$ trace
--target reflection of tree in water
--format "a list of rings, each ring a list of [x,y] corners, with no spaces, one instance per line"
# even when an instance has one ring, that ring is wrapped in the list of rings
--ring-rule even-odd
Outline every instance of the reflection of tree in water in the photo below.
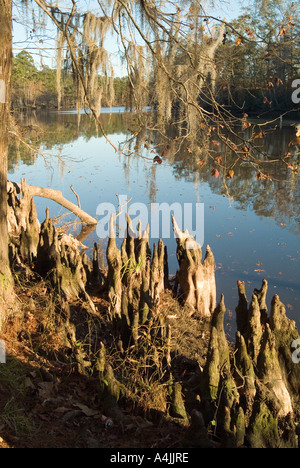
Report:
[[[231,197],[240,209],[251,209],[259,216],[274,218],[278,224],[287,224],[292,232],[300,233],[300,219],[299,204],[300,196],[299,173],[293,170],[287,165],[299,165],[299,154],[297,148],[289,146],[295,135],[294,129],[288,128],[268,133],[256,145],[266,157],[261,155],[259,161],[259,170],[257,164],[241,159],[236,163],[236,155],[231,154],[221,143],[214,159],[211,155],[203,158],[199,166],[199,156],[185,152],[178,153],[173,163],[173,170],[176,177],[185,179],[189,181],[196,181],[198,177],[200,181],[207,182],[214,193]],[[228,169],[234,167],[234,175],[232,179],[228,178]],[[266,179],[258,179],[258,171],[269,175]],[[212,175],[213,169],[217,169],[219,173],[218,178]],[[288,160],[283,158],[290,150],[291,154]],[[222,157],[222,161],[218,164],[218,154]]]
[[[299,148],[288,146],[295,135],[295,128],[288,126],[280,130],[264,129],[264,138],[255,140],[255,144],[262,152],[258,154],[260,170],[269,174],[269,179],[257,180],[257,172],[255,161],[239,160],[221,141],[219,146],[211,146],[208,136],[204,131],[198,140],[178,139],[171,126],[169,135],[159,135],[145,131],[135,132],[135,115],[128,113],[114,113],[110,114],[102,114],[101,118],[107,135],[120,134],[120,147],[128,147],[132,152],[132,156],[128,152],[118,157],[123,165],[125,178],[130,182],[130,169],[143,161],[134,155],[142,154],[147,157],[147,188],[150,202],[155,202],[157,192],[156,175],[160,165],[151,164],[151,159],[160,154],[162,162],[172,166],[175,177],[191,182],[207,182],[214,193],[231,197],[240,209],[250,209],[260,216],[274,218],[277,223],[287,224],[292,231],[299,233],[299,196],[299,175],[289,168],[286,160],[281,160],[287,152],[291,152],[290,161],[299,164]],[[24,114],[20,117],[20,124],[25,139],[37,147],[47,150],[54,148],[58,150],[67,144],[74,142],[79,138],[83,138],[87,141],[93,137],[102,136],[90,115],[82,115],[78,126],[77,114],[46,113]],[[15,165],[19,162],[30,165],[34,164],[37,156],[35,152],[22,144],[17,146],[11,146],[9,170],[13,171]],[[251,134],[257,131],[253,126],[242,133],[244,137],[251,140]],[[226,177],[230,168],[234,168],[234,176],[231,180]],[[217,178],[211,174],[215,168],[220,173]],[[218,160],[221,155],[222,161]]]
[[[21,138],[25,144],[15,139],[11,141],[9,157],[9,172],[13,171],[14,167],[17,163],[22,163],[28,165],[34,164],[36,157],[36,150],[45,151],[55,148],[57,152],[65,145],[75,142],[79,138],[83,138],[87,141],[94,137],[102,137],[99,133],[99,129],[90,115],[82,114],[79,126],[77,114],[53,112],[30,113],[23,113],[16,116],[16,120],[19,126],[19,131]],[[108,113],[100,115],[102,120],[105,132],[109,135],[116,134],[125,134],[134,117],[131,113]]]

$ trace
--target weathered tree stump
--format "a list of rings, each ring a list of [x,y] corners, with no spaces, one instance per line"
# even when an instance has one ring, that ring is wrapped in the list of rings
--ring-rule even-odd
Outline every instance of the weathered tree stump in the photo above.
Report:
[[[46,218],[41,226],[39,242],[37,250],[37,256],[35,262],[35,269],[40,275],[49,279],[53,287],[57,290],[61,297],[67,301],[73,301],[82,298],[87,302],[90,309],[95,312],[95,307],[86,290],[87,278],[87,267],[84,261],[84,252],[81,250],[82,244],[70,235],[59,234],[53,225],[52,221],[49,217],[49,211],[47,208],[46,213]]]
[[[188,422],[188,416],[186,410],[183,396],[182,391],[182,386],[180,382],[173,382],[172,379],[169,386],[170,388],[170,395],[171,399],[170,414],[174,417],[180,419],[187,424]]]
[[[11,184],[9,187],[8,196],[8,212],[7,216],[8,220],[8,230],[11,240],[15,239],[15,245],[19,245],[19,252],[23,260],[31,262],[37,255],[37,248],[39,240],[40,224],[38,220],[34,200],[28,191],[25,179],[22,179],[19,193],[15,185]]]
[[[208,424],[212,419],[223,446],[240,446],[244,444],[254,447],[297,447],[295,416],[297,412],[299,385],[299,366],[292,361],[291,344],[299,335],[294,322],[286,317],[284,307],[276,294],[272,300],[270,316],[266,315],[267,308],[265,300],[267,289],[267,281],[263,280],[262,289],[254,291],[251,302],[247,311],[244,284],[238,281],[239,299],[237,313],[238,329],[236,335],[235,347],[230,347],[225,335],[222,321],[226,310],[223,296],[212,317],[211,335],[206,362],[201,379],[201,400],[204,418]]]
[[[133,230],[131,220],[127,215],[127,236],[124,240],[119,250],[116,244],[113,216],[110,221],[110,236],[107,247],[108,281],[108,294],[110,305],[110,317],[114,323],[119,342],[121,348],[128,347],[130,343],[137,347],[142,326],[146,327],[159,304],[160,296],[164,291],[165,283],[164,275],[166,268],[165,248],[162,241],[158,241],[158,247],[154,243],[152,256],[149,244],[149,227],[142,232],[139,224],[137,234]]]
[[[298,363],[294,362],[291,357],[291,353],[293,352],[292,344],[294,341],[299,339],[299,334],[295,322],[289,319],[286,315],[286,310],[284,305],[280,300],[278,295],[275,295],[272,300],[269,321],[270,330],[271,330],[275,337],[275,344],[278,355],[279,362],[284,379],[287,384],[290,393],[293,400],[296,400],[298,395],[300,394],[300,367]]]
[[[108,286],[108,295],[110,303],[110,315],[112,320],[117,316],[121,317],[122,284],[122,272],[121,274],[122,263],[121,254],[119,250],[116,245],[115,237],[114,220],[111,216],[110,223],[110,227],[108,244],[106,254],[107,258],[108,270],[107,276]]]
[[[177,243],[177,257],[179,268],[176,274],[175,292],[179,284],[183,296],[184,304],[190,307],[192,312],[197,312],[203,316],[211,316],[216,306],[215,262],[211,249],[207,245],[206,254],[202,264],[202,250],[200,244],[197,243],[187,230],[183,232],[179,230],[178,226],[174,217],[172,215],[172,221]]]
[[[25,269],[30,267],[31,271],[49,279],[52,286],[56,289],[62,300],[68,301],[83,298],[89,303],[89,308],[95,309],[86,291],[88,265],[83,260],[84,246],[71,235],[60,234],[49,217],[49,209],[46,210],[46,220],[41,224],[39,223],[33,198],[24,178],[21,184],[9,184],[8,201],[8,223],[11,242],[11,261]]]

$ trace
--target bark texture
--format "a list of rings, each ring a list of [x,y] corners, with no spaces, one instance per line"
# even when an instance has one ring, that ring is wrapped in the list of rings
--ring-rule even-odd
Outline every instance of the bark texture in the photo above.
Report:
[[[236,447],[244,445],[256,448],[273,447],[298,447],[297,428],[297,411],[300,371],[299,366],[292,361],[292,342],[299,337],[295,323],[287,318],[284,306],[277,295],[272,298],[270,314],[266,316],[266,305],[267,281],[263,280],[262,287],[259,291],[255,289],[248,307],[243,282],[238,282],[239,296],[239,303],[237,307],[237,329],[235,346],[230,346],[224,331],[223,321],[226,310],[223,295],[213,315],[211,334],[206,363],[201,378],[201,397],[204,419],[213,422],[215,431],[221,438],[221,445]]]
[[[179,230],[178,226],[174,217],[172,217],[173,227],[176,236],[177,246],[177,258],[179,265],[179,269],[176,275],[176,279],[175,292],[179,284],[181,294],[183,295],[184,303],[191,308],[192,313],[197,312],[203,316],[211,316],[216,306],[215,262],[211,249],[207,246],[205,258],[202,263],[202,251],[201,247],[194,239],[187,230],[183,232]]]
[[[12,61],[12,33],[11,29],[12,15],[12,0],[0,0],[0,41],[1,45],[0,50],[0,329],[5,318],[11,312],[12,300],[13,296],[12,291],[12,279],[9,262],[8,244],[7,207],[7,169],[8,147],[8,141],[10,114],[10,88]]]
[[[81,242],[72,236],[61,233],[55,228],[52,221],[49,217],[49,209],[46,210],[46,217],[42,225],[38,220],[31,187],[26,185],[26,181],[22,180],[21,184],[9,184],[8,203],[8,224],[10,236],[10,260],[14,267],[23,269],[28,272],[28,264],[31,269],[31,274],[38,274],[48,279],[63,301],[70,301],[82,298],[88,302],[90,308],[95,309],[86,291],[87,283],[92,281],[95,276],[102,281],[102,275],[97,262],[87,259],[85,255],[85,248]]]

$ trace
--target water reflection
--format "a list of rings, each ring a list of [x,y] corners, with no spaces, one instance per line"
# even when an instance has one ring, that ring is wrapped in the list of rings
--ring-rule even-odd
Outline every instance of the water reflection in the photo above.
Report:
[[[255,287],[260,287],[262,278],[267,277],[269,284],[269,300],[275,292],[287,305],[290,316],[298,321],[300,295],[299,242],[300,215],[299,210],[299,175],[287,166],[299,164],[299,147],[288,145],[295,137],[295,129],[287,121],[281,129],[273,130],[274,125],[260,127],[256,121],[247,130],[239,129],[243,135],[250,138],[263,128],[264,137],[252,140],[260,150],[255,153],[263,172],[270,174],[268,179],[257,179],[257,161],[251,159],[250,163],[242,157],[238,161],[221,139],[209,147],[209,140],[203,131],[203,139],[197,142],[186,140],[184,144],[178,144],[172,125],[167,139],[165,134],[160,137],[145,131],[140,131],[135,114],[123,113],[117,108],[115,113],[101,113],[104,130],[116,147],[131,150],[117,154],[105,140],[89,115],[81,114],[80,121],[75,113],[52,112],[18,116],[22,125],[23,136],[39,149],[39,154],[23,144],[11,147],[9,163],[9,179],[18,182],[21,177],[26,177],[28,183],[62,190],[64,196],[75,202],[70,188],[71,184],[79,195],[82,208],[94,216],[99,203],[105,201],[117,204],[116,194],[126,194],[134,202],[138,201],[147,204],[168,202],[192,203],[201,202],[205,203],[205,243],[209,243],[214,253],[217,265],[216,275],[218,292],[224,292],[227,308],[233,312],[238,300],[236,285],[236,280],[245,280],[248,286],[248,299]],[[36,199],[39,217],[44,218],[45,207],[49,205],[51,216],[64,215],[64,211],[52,202]],[[169,251],[170,272],[175,273],[177,266],[175,239],[164,239]],[[95,230],[89,237],[88,245],[99,242]],[[234,171],[234,178],[228,178],[229,169]],[[211,174],[214,169],[218,170],[218,178]],[[291,153],[289,159],[284,159],[287,152]],[[157,162],[153,163],[154,156],[158,156]]]

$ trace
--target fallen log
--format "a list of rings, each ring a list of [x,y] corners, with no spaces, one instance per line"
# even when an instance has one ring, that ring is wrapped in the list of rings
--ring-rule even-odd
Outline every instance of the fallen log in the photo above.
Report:
[[[29,196],[38,196],[44,198],[50,199],[54,201],[73,213],[84,223],[91,225],[97,225],[97,220],[88,214],[84,211],[78,206],[68,200],[63,196],[61,191],[56,190],[52,189],[29,185],[26,184],[26,189]],[[15,189],[16,189],[17,193],[22,193],[23,189],[25,183],[23,179],[21,184],[13,182],[8,182],[8,193]]]

